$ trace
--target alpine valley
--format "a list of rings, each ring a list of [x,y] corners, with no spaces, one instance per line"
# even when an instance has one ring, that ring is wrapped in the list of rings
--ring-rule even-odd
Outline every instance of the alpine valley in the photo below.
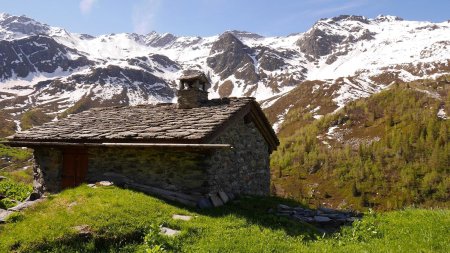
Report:
[[[229,31],[210,37],[188,37],[153,32],[145,35],[132,33],[112,34],[96,36],[68,32],[62,28],[52,27],[24,16],[0,15],[0,137],[94,107],[129,105],[164,102],[174,102],[177,79],[185,69],[200,69],[210,77],[209,97],[252,96],[259,101],[281,140],[281,145],[273,157],[273,191],[282,196],[327,203],[333,207],[381,206],[385,208],[393,208],[416,203],[448,203],[450,193],[449,144],[450,128],[448,118],[450,110],[450,20],[439,23],[406,20],[393,16],[379,16],[375,18],[344,15],[317,21],[308,31],[281,37],[267,37],[249,32]],[[404,182],[405,189],[417,188],[417,192],[406,194],[396,182]],[[396,141],[403,132],[410,142]],[[360,170],[352,168],[357,162]],[[413,119],[418,115],[426,115],[418,119]]]

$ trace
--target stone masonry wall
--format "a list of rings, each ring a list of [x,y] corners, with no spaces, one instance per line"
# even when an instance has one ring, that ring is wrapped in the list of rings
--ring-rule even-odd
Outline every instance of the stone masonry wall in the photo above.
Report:
[[[35,161],[33,169],[34,173],[34,177],[33,190],[41,195],[45,192],[49,192],[54,193],[60,191],[61,187],[62,156],[62,152],[58,149],[45,147],[47,148],[35,148],[33,153]]]
[[[268,146],[264,138],[256,127],[253,122],[245,123],[243,119],[236,124],[232,126],[213,143],[231,144],[233,148],[229,150],[219,150],[208,160],[209,166],[208,176],[211,186],[210,191],[213,192],[221,191],[253,195],[269,195],[270,191],[270,170]]]
[[[198,193],[203,194],[207,193],[208,185],[206,174],[206,166],[205,162],[207,155],[202,153],[183,151],[176,151],[168,149],[120,148],[89,148],[89,160],[87,180],[92,181],[105,180],[105,174],[120,174],[132,180],[136,183],[157,187],[169,190],[190,193]]]

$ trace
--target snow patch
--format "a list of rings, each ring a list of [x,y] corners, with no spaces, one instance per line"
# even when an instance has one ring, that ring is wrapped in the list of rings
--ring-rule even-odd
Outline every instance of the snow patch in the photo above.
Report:
[[[440,108],[438,112],[437,113],[437,117],[444,120],[447,120],[448,118],[446,111],[445,112],[444,108]]]
[[[293,106],[292,104],[282,112],[283,113],[277,116],[277,120],[272,126],[275,132],[278,133],[278,130],[279,132],[281,126],[284,121],[286,116],[289,111]]]
[[[20,120],[14,120],[13,122],[15,123],[16,127],[16,132],[21,132],[22,131]]]

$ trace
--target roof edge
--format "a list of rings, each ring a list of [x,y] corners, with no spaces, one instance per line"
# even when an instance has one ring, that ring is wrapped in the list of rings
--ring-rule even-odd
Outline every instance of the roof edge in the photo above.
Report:
[[[270,153],[275,150],[280,143],[277,136],[264,113],[260,107],[258,102],[254,100],[249,100],[248,104],[242,108],[231,117],[218,129],[214,131],[208,136],[204,137],[204,143],[209,143],[213,141],[231,125],[236,119],[243,118],[247,115],[251,115],[250,116],[258,129],[268,144]]]
[[[190,148],[213,149],[232,148],[231,144],[215,144],[195,143],[191,144],[181,143],[87,143],[55,142],[42,142],[10,141],[0,142],[2,144],[14,147],[25,147],[48,146],[66,146],[89,147],[125,147],[148,148]]]

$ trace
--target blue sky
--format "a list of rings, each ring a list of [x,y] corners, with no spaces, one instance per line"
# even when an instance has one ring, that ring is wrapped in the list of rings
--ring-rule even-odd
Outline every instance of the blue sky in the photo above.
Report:
[[[108,0],[0,0],[0,11],[16,15],[25,15],[50,25],[62,27],[72,32],[86,33],[94,35],[112,33],[128,32],[147,33],[154,30],[161,33],[168,32],[178,35],[194,35],[205,36],[219,34],[226,30],[245,30],[268,36],[286,35],[306,31],[320,18],[336,16],[342,14],[351,14],[375,17],[380,14],[399,16],[409,20],[424,20],[438,22],[450,20],[450,0],[430,0],[426,1],[412,0],[277,0]]]

